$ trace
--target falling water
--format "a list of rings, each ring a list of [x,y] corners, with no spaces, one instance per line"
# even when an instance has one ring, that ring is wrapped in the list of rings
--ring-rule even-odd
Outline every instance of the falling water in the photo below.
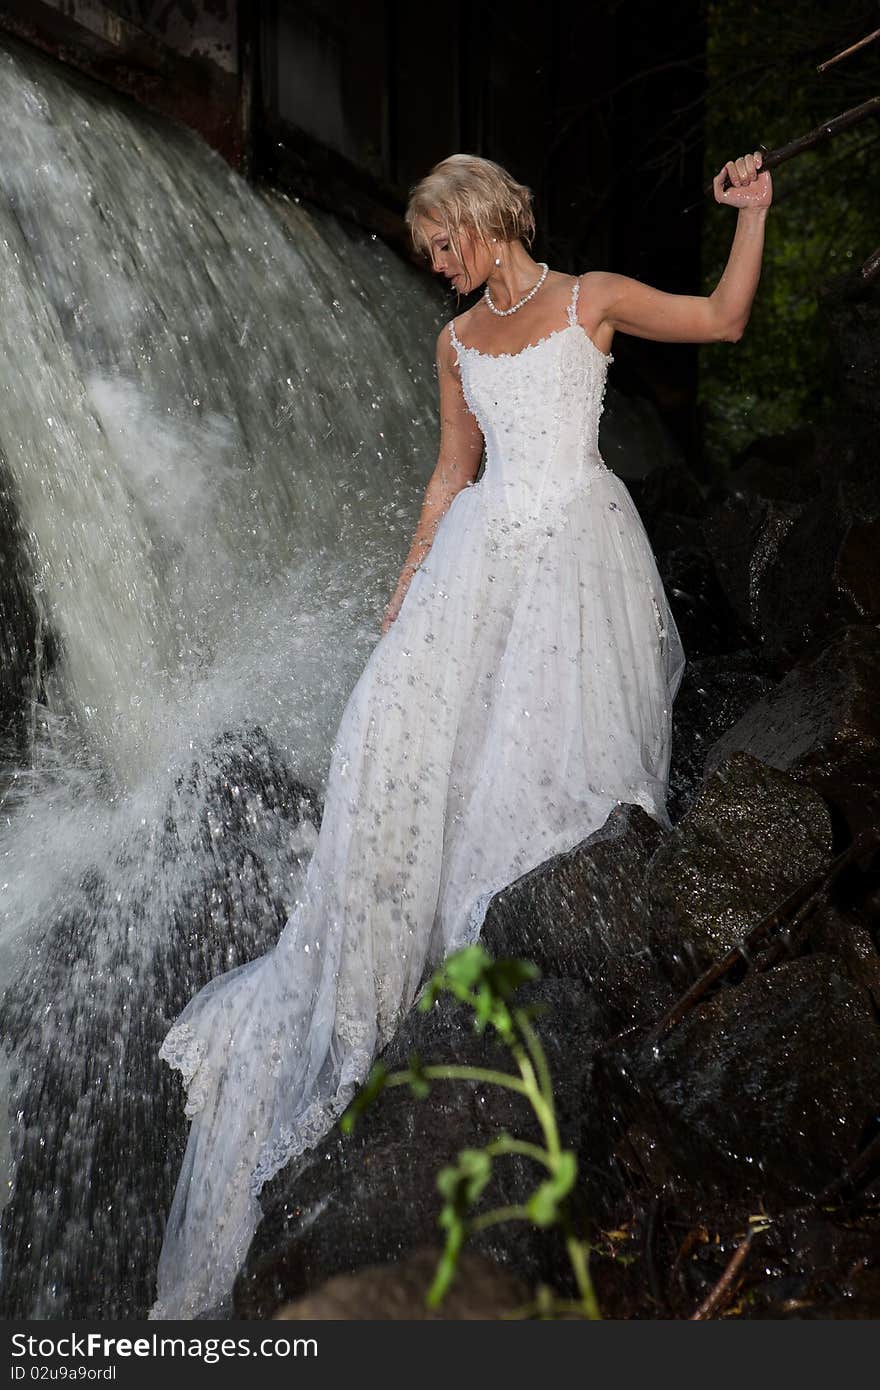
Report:
[[[36,1318],[144,1315],[185,1132],[178,1080],[155,1057],[167,1025],[206,978],[268,948],[286,919],[317,830],[332,735],[348,694],[379,634],[381,615],[402,563],[437,449],[433,341],[443,315],[417,275],[378,241],[277,195],[256,193],[198,140],[11,43],[0,51],[0,260],[3,306],[0,322],[0,614],[0,714],[5,732],[0,758],[0,966],[5,984],[0,1065],[10,1102],[9,1198],[3,1220],[3,1314]]]

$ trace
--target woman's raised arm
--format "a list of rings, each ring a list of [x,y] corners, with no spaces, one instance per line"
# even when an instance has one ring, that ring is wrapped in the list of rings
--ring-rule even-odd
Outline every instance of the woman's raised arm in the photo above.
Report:
[[[626,276],[605,272],[593,272],[585,276],[583,302],[601,307],[601,321],[624,333],[657,341],[697,343],[739,340],[746,328],[760,276],[764,242],[764,221],[773,196],[770,171],[760,171],[761,153],[757,152],[726,163],[713,180],[716,202],[738,208],[737,226],[727,265],[714,291],[708,297],[667,293]],[[721,183],[728,174],[732,185],[724,191]]]

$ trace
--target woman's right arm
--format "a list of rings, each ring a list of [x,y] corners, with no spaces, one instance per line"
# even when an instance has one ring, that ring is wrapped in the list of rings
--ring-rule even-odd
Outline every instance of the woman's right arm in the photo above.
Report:
[[[429,551],[439,524],[458,492],[473,483],[479,470],[484,441],[481,430],[464,397],[455,351],[446,324],[437,337],[436,364],[439,394],[440,440],[437,463],[426,488],[419,519],[395,592],[387,607],[382,626],[383,636],[398,614],[413,574]]]

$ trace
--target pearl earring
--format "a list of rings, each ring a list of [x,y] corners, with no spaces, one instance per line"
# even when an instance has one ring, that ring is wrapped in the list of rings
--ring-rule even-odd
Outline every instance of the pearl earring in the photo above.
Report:
[[[495,261],[495,265],[500,267],[501,263],[501,258],[496,256]],[[497,238],[493,238],[493,243],[497,243]]]

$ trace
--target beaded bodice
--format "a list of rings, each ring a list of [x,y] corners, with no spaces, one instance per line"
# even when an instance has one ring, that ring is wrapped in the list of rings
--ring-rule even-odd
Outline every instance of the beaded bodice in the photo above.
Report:
[[[602,415],[608,367],[614,356],[600,352],[576,317],[580,281],[576,279],[567,312],[567,324],[516,353],[486,354],[459,341],[453,321],[448,324],[458,360],[464,397],[480,426],[486,445],[485,469],[479,485],[504,536],[555,518],[572,495],[589,486],[591,476],[608,470],[598,449],[599,420]]]

